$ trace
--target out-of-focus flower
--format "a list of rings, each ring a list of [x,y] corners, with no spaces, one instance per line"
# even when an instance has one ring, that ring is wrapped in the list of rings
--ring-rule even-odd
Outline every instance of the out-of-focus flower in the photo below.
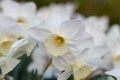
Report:
[[[17,50],[18,53],[13,56],[17,57],[18,56],[19,58],[18,54],[21,55],[24,53],[27,53],[25,54],[30,55],[31,52],[36,44],[36,41],[31,38],[28,34],[28,31],[30,27],[34,27],[39,23],[40,23],[38,18],[36,14],[36,6],[35,4],[31,2],[25,3],[19,3],[14,1],[4,0],[6,1],[1,1],[1,5],[2,11],[0,16],[1,16],[0,20],[1,22],[0,24],[5,26],[9,26],[10,25],[15,27],[13,28],[17,28],[22,32],[18,34],[20,35],[19,38],[20,39],[22,39],[21,42],[18,43],[25,44]]]
[[[34,26],[38,23],[38,19],[36,13],[36,5],[32,2],[24,3],[20,3],[13,1],[8,0],[5,0],[1,1],[2,15],[6,16],[12,19],[18,24],[23,27],[26,27],[24,29],[28,27]]]
[[[20,61],[12,57],[15,53],[18,48],[21,47],[22,43],[21,45],[20,42],[21,40],[18,39],[19,37],[18,33],[20,32],[19,29],[14,28],[15,31],[13,32],[13,28],[12,30],[13,27],[9,26],[9,27],[0,26],[0,67],[2,72],[2,76],[3,76],[14,68],[19,62]],[[17,33],[15,35],[14,33],[14,32]]]
[[[49,18],[50,14],[56,14],[54,13],[60,14],[58,13],[64,12],[63,16],[64,14],[65,16],[65,14],[71,17],[73,13],[74,12],[76,7],[74,7],[76,6],[70,3],[65,3],[67,4],[51,4],[50,6],[41,8],[39,9],[37,15],[40,19],[45,20],[47,20]]]
[[[114,67],[120,67],[120,27],[119,29],[120,26],[118,25],[113,25],[109,31],[107,35],[107,43],[110,48],[112,52],[113,60]]]
[[[120,80],[120,68],[119,70],[120,64],[120,26],[116,24],[112,26],[107,35],[107,43],[111,50],[112,54],[112,58],[113,66],[112,64],[113,69],[111,69],[111,70],[106,72],[106,74],[108,74],[116,77],[118,79],[116,80]]]
[[[103,16],[104,17],[100,17],[92,16],[90,17],[81,19],[81,17],[77,19],[79,19],[82,20],[84,23],[86,27],[86,32],[90,33],[92,35],[95,42],[95,45],[98,46],[104,45],[106,41],[106,37],[105,32],[107,30],[108,26],[108,18]]]
[[[96,47],[97,46],[102,45],[104,45],[106,40],[105,31],[107,30],[108,26],[108,18],[106,17],[100,17],[100,18],[92,16],[93,17],[89,17],[84,20],[84,22],[86,26],[86,31],[92,35],[95,42]]]
[[[4,30],[1,32],[3,33],[5,29],[5,33],[6,32],[8,33],[6,34],[12,33],[13,35],[17,35],[18,40],[20,40],[19,43],[20,44],[22,44],[20,46],[16,44],[18,46],[15,46],[16,48],[14,48],[18,50],[17,51],[18,53],[13,56],[20,56],[18,54],[22,55],[22,54],[26,53],[27,55],[31,55],[30,54],[32,50],[36,44],[36,41],[29,37],[29,36],[25,30],[23,29],[12,20],[11,18],[0,15],[0,20],[1,24],[0,22],[1,28],[1,29],[4,28]],[[18,49],[17,49],[18,47],[20,48]]]

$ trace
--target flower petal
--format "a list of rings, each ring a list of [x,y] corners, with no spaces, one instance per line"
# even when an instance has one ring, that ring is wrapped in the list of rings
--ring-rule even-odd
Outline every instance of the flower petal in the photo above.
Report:
[[[48,30],[37,28],[30,28],[28,34],[32,37],[38,41],[43,42],[44,42],[47,37],[51,34]]]
[[[72,55],[68,53],[66,55],[57,57],[52,57],[52,61],[55,67],[61,71],[63,71],[67,69],[72,68],[70,67],[72,64],[74,59],[73,55]]]
[[[94,42],[92,37],[90,37],[92,36],[87,33],[83,33],[85,34],[79,35],[79,39],[74,39],[74,38],[68,41],[68,44],[69,50],[73,52],[73,53],[77,53],[77,54],[81,53],[84,49],[90,49],[94,47]]]
[[[72,70],[68,70],[64,71],[61,75],[60,74],[57,80],[66,80],[71,76],[72,72]]]
[[[5,64],[1,65],[2,74],[3,76],[9,72],[14,68],[15,68],[15,66],[21,61],[13,58],[9,58],[11,59],[7,59],[4,63]]]
[[[78,39],[79,35],[85,32],[85,27],[81,22],[80,20],[69,20],[67,21],[66,21],[62,24],[60,28],[60,32],[61,36],[65,36],[65,38],[69,39],[73,38],[71,39]]]
[[[36,5],[32,2],[27,2],[29,3],[25,3],[18,6],[20,6],[20,11],[19,12],[21,13],[19,13],[21,17],[25,17],[30,18],[28,17],[33,17],[34,14],[35,16],[36,10]],[[21,6],[22,6],[22,7],[21,8]]]
[[[5,0],[1,2],[1,7],[4,15],[11,16],[12,18],[16,18],[14,17],[18,16],[19,10],[19,4],[17,2],[10,0]]]

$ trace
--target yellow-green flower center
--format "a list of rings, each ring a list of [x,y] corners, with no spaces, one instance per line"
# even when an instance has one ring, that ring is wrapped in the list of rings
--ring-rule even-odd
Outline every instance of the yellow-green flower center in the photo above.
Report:
[[[13,43],[12,41],[6,41],[2,43],[1,46],[5,48],[9,49]]]
[[[45,41],[44,44],[46,48],[46,49],[50,55],[55,56],[61,56],[65,55],[68,51],[68,47],[67,47],[65,39],[61,36],[55,34],[51,34],[53,35],[48,36]]]
[[[120,62],[120,55],[119,55],[115,57],[115,60],[116,62]]]
[[[60,36],[55,36],[53,42],[54,40],[54,44],[57,46],[61,46],[65,44],[65,43],[64,39]]]
[[[86,64],[81,60],[77,60],[73,65],[74,79],[75,80],[82,80],[86,78],[86,77],[90,75],[90,74],[93,70],[94,69],[90,66]]]
[[[21,37],[21,36],[17,38],[17,37],[10,35],[2,35],[4,36],[0,36],[0,57],[6,56],[9,52],[11,47],[15,41],[16,42],[18,40],[20,40],[24,37]]]
[[[21,18],[19,18],[15,21],[17,22],[20,23],[25,23],[25,20]]]

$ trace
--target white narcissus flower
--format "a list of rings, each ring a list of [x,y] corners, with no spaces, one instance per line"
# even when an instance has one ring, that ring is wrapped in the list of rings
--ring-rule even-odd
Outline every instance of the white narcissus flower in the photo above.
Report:
[[[85,18],[83,21],[86,26],[86,32],[90,33],[92,35],[95,42],[95,45],[98,46],[104,45],[106,41],[106,37],[105,32],[107,30],[108,26],[108,18],[103,16],[104,17],[100,17],[90,16],[92,17]]]
[[[40,25],[41,27],[37,28],[31,28],[30,32],[31,30],[30,36],[31,36],[40,42],[44,43],[45,48],[48,52],[48,54],[55,57],[57,56],[61,56],[65,55],[70,52],[74,52],[78,53],[82,51],[83,49],[91,47],[93,44],[92,37],[88,34],[85,32],[85,28],[83,24],[78,20],[69,20],[64,22],[64,21],[60,23],[60,21],[54,21],[54,24],[53,21],[48,21],[50,22],[46,25],[43,25],[47,27],[43,27],[43,30],[42,27],[42,25]]]
[[[14,30],[15,34],[13,33],[13,29],[12,28],[14,27],[8,27],[0,26],[0,67],[2,72],[2,76],[3,76],[7,73],[11,71],[20,61],[15,58],[11,57],[15,54],[16,51],[15,51],[17,47],[15,46],[21,46],[21,44],[19,44],[19,41],[22,41],[17,38],[19,38],[18,33],[20,32],[19,29],[14,28],[15,32]]]
[[[20,40],[19,43],[16,43],[15,46],[14,46],[17,51],[17,53],[13,56],[17,57],[21,57],[19,56],[22,55],[25,53],[28,55],[30,55],[31,51],[32,51],[36,44],[36,41],[34,40],[30,37],[28,35],[26,31],[26,30],[23,29],[18,25],[10,18],[5,16],[0,15],[0,20],[1,24],[0,22],[1,28],[2,31],[2,28],[5,28],[3,31],[6,29],[7,34],[11,33],[10,34],[12,33],[13,35],[17,35],[17,38]],[[17,44],[22,44],[20,46]]]
[[[2,15],[3,15],[8,17],[14,20],[14,22],[15,22],[20,25],[26,27],[23,29],[27,28],[28,25],[29,27],[37,25],[39,21],[38,20],[36,13],[36,6],[33,2],[23,3],[19,3],[15,1],[6,0],[2,0],[4,1],[1,1],[1,5],[2,13],[1,11]]]
[[[52,56],[53,62],[53,63],[57,69],[58,68],[61,71],[63,71],[67,69],[71,68],[69,64],[72,64],[74,60],[75,57],[80,53],[82,53],[82,51],[93,47],[94,43],[91,36],[85,32],[85,28],[83,24],[78,20],[72,20],[65,21],[65,19],[64,20],[62,19],[54,19],[57,21],[53,21],[51,18],[50,21],[48,21],[46,25],[43,26],[46,26],[42,28],[43,25],[40,26],[42,27],[36,28],[32,28],[30,31],[32,32],[30,33],[31,36],[37,40],[43,43],[46,50],[47,50],[48,54]],[[83,74],[83,77],[81,76],[83,78],[84,78],[89,75],[92,71],[91,66],[90,68],[88,64],[87,66],[85,62],[84,64],[84,61],[81,61],[82,60],[82,56],[81,59],[78,61],[76,60],[77,61],[73,68],[76,69],[75,67],[80,67],[84,69],[83,67],[86,67],[84,68],[90,71],[86,72],[84,72],[88,74],[84,75],[86,74]],[[80,63],[78,62],[80,61],[83,63]],[[76,75],[76,71],[75,69],[75,73]],[[61,78],[61,80],[65,80],[63,79]],[[31,34],[32,33],[34,33],[35,34]],[[61,64],[58,63],[60,62]],[[69,74],[71,74],[70,72]],[[66,19],[67,20],[68,18]],[[68,71],[69,73],[69,70]]]
[[[30,55],[31,52],[36,44],[36,41],[29,37],[28,34],[28,30],[29,28],[34,26],[38,24],[39,21],[38,20],[36,13],[36,8],[35,4],[31,2],[27,3],[20,3],[13,1],[5,0],[7,1],[2,1],[1,4],[2,11],[0,17],[1,15],[0,19],[1,23],[0,24],[4,26],[15,26],[12,28],[17,28],[22,32],[20,33],[19,34],[19,38],[23,39],[18,43],[23,45],[21,45],[21,47],[18,46],[14,49],[17,49],[17,54],[14,55],[14,57],[20,57],[23,53],[27,53],[25,54]],[[19,49],[16,48],[20,47],[19,48]],[[14,31],[13,32],[14,34]]]
[[[2,24],[1,22],[0,29],[0,67],[2,72],[2,76],[3,76],[12,70],[20,61],[15,58],[26,53],[28,55],[30,54],[32,50],[35,45],[34,43],[35,43],[32,39],[25,37],[24,38],[24,33],[23,33],[21,28],[18,25],[14,24],[10,24],[10,22],[12,22],[11,19],[0,18],[0,21],[4,22]],[[8,22],[9,24],[7,24]]]
[[[74,76],[74,80],[81,80],[87,78],[92,72],[93,71],[99,67],[102,62],[102,56],[106,54],[104,50],[105,50],[104,47],[96,47],[96,48],[89,51],[90,50],[86,50],[88,49],[82,51],[82,52],[75,56],[73,56],[69,54],[69,58],[68,59],[68,55],[66,55],[63,57],[57,57],[53,59],[53,62],[58,69],[64,71],[58,78],[58,80],[67,80],[70,76],[71,75],[73,74]],[[100,55],[99,53],[100,51]]]

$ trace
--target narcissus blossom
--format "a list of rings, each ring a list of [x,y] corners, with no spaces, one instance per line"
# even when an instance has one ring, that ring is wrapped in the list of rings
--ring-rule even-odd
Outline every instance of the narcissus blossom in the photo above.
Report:
[[[41,27],[37,28],[33,28],[29,31],[31,31],[30,35],[34,38],[40,42],[44,43],[45,48],[48,52],[49,55],[54,56],[62,56],[70,52],[76,52],[78,53],[82,51],[80,50],[82,50],[87,47],[87,48],[91,46],[92,43],[93,45],[93,42],[91,36],[85,32],[85,28],[83,24],[78,20],[70,20],[66,21],[61,21],[61,24],[60,21],[56,21],[56,22],[55,24],[55,20],[53,24],[51,20],[48,24],[44,25],[43,26],[46,26],[42,28],[42,27],[42,25],[39,26],[41,26]]]
[[[4,1],[1,1],[1,5],[0,5],[2,10],[1,14],[10,18],[14,20],[14,22],[15,22],[20,25],[25,27],[30,26],[28,27],[34,26],[38,23],[38,19],[36,13],[36,6],[33,2],[23,3],[19,3],[15,1],[6,0],[2,0]]]

